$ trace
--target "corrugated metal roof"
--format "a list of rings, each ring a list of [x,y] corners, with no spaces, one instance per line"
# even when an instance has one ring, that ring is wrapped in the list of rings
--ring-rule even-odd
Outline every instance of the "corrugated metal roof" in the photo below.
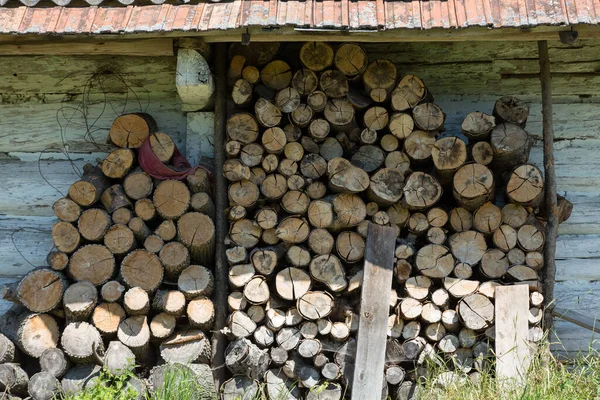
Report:
[[[135,5],[135,0],[118,0],[132,5],[116,7],[97,6],[81,7],[0,7],[0,33],[17,34],[73,34],[140,33],[175,31],[202,32],[250,27],[275,27],[290,26],[302,28],[330,28],[344,30],[380,30],[484,27],[530,27],[540,25],[600,24],[600,0],[384,0],[313,0],[297,1],[239,0],[190,4]],[[71,0],[52,0],[63,5]],[[18,0],[3,0],[13,5]],[[92,4],[103,0],[86,0]]]

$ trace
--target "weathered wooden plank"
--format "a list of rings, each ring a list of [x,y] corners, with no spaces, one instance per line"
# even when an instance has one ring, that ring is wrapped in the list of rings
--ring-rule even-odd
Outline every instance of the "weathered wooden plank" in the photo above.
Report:
[[[173,39],[165,38],[158,38],[156,39],[128,40],[116,41],[95,41],[91,42],[73,41],[54,43],[27,43],[8,43],[0,45],[0,52],[1,56],[26,55],[84,55],[88,56],[92,54],[99,55],[149,56],[174,56]]]
[[[600,333],[600,322],[597,316],[584,315],[580,313],[576,312],[572,310],[568,310],[561,307],[555,307],[552,312],[552,315],[556,318],[572,323],[576,325],[597,333]]]
[[[130,95],[127,101],[103,102],[90,104],[86,117],[81,113],[79,103],[43,103],[37,104],[31,103],[12,105],[8,104],[0,106],[0,119],[3,125],[12,128],[0,130],[0,152],[41,152],[50,149],[60,150],[64,148],[63,137],[71,153],[107,151],[106,139],[113,120],[124,112],[138,112],[144,110],[155,118],[159,129],[172,136],[177,145],[184,151],[185,144],[186,121],[174,92],[160,100],[149,102],[140,98],[140,104]],[[27,123],[22,122],[25,115],[27,116]]]
[[[380,393],[382,388],[387,332],[388,308],[382,306],[390,296],[391,291],[395,241],[395,233],[391,228],[369,223],[362,287],[359,327],[357,338],[357,349],[352,390],[352,399],[361,400],[373,398],[373,393]]]
[[[525,380],[525,376],[530,364],[530,353],[527,341],[528,332],[529,292],[529,285],[516,285],[512,286],[498,286],[495,291],[495,352],[497,357],[496,366],[496,374],[501,385],[515,385],[522,386]]]

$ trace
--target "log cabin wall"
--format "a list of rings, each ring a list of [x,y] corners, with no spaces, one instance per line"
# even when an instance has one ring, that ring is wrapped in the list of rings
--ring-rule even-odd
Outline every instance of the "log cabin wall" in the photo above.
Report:
[[[175,86],[176,57],[43,56],[17,57],[0,57],[0,93],[2,97],[0,108],[0,245],[0,284],[13,281],[36,265],[43,265],[52,245],[50,230],[54,221],[51,206],[62,195],[47,183],[64,193],[77,176],[72,165],[59,151],[62,147],[61,131],[66,137],[71,158],[78,168],[107,149],[90,143],[88,131],[99,145],[104,143],[111,122],[120,112],[145,110],[157,120],[159,128],[172,136],[181,150],[189,155],[210,157],[212,138],[212,116],[210,112],[183,114]],[[583,41],[575,46],[562,45],[558,41],[549,43],[553,79],[556,169],[559,192],[575,204],[571,218],[560,227],[557,249],[557,280],[555,292],[559,306],[591,315],[600,315],[600,224],[600,179],[597,171],[600,164],[600,75],[596,72],[600,66],[600,41]],[[395,62],[401,75],[412,73],[422,78],[438,104],[447,114],[447,134],[459,133],[462,120],[471,111],[491,112],[495,100],[502,95],[515,95],[530,103],[532,110],[526,128],[538,141],[530,160],[542,168],[541,136],[542,132],[541,94],[536,42],[455,42],[451,43],[401,43],[364,45],[370,59],[389,58]],[[592,339],[592,333],[569,323],[557,321],[556,328],[560,342],[553,348],[560,352],[575,352],[588,349]],[[92,128],[86,128],[80,109],[86,92],[89,99],[87,120],[93,122],[104,111]],[[283,43],[281,51],[297,51],[299,45]],[[0,301],[0,315],[9,307],[8,303]]]

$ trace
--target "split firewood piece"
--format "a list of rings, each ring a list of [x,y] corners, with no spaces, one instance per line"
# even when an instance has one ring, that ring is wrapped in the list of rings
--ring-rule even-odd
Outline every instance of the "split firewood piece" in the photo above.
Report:
[[[279,347],[287,351],[291,351],[296,349],[301,339],[300,331],[294,327],[284,327],[277,333],[276,337],[276,341]]]
[[[210,217],[204,214],[195,212],[185,213],[178,221],[177,226],[179,241],[185,245],[190,251],[191,260],[206,265],[210,265],[214,258],[215,230],[214,224]]]
[[[448,276],[452,271],[454,267],[454,258],[447,247],[439,245],[431,244],[423,247],[417,252],[415,263],[416,268],[424,275],[433,278],[442,278]]]
[[[505,275],[509,268],[509,262],[507,257],[505,253],[498,249],[489,249],[484,255],[481,260],[481,272],[486,276],[491,279],[496,279],[500,278]]]
[[[275,279],[276,290],[278,295],[282,298],[288,300],[295,300],[303,296],[311,288],[311,280],[308,274],[299,268],[289,267],[279,272]]]
[[[207,331],[212,329],[214,323],[215,313],[214,303],[209,298],[203,297],[190,301],[187,307],[187,314],[188,320],[191,326]]]
[[[335,67],[345,75],[348,79],[353,79],[363,74],[368,64],[368,57],[364,49],[360,45],[353,43],[345,43],[340,46],[335,53],[334,62]]]
[[[524,225],[528,217],[528,213],[526,209],[522,206],[518,204],[509,204],[511,203],[505,205],[502,209],[502,222],[510,226],[515,229],[517,229]]]
[[[139,315],[137,316],[130,317],[120,322],[117,334],[119,340],[131,350],[140,361],[148,358],[149,345],[151,336],[148,324],[147,316],[143,315]],[[162,357],[166,360],[166,357]]]
[[[129,348],[119,341],[111,341],[104,356],[104,366],[111,374],[116,375],[124,374],[129,369],[135,366],[135,355]]]
[[[108,186],[108,183],[102,172],[101,168],[88,163],[83,168],[83,175],[79,180],[71,185],[68,192],[69,198],[79,205],[85,207],[89,207],[98,201]]]
[[[87,240],[96,242],[102,240],[111,223],[110,217],[106,211],[94,208],[84,211],[81,215],[78,222],[79,231],[82,237]]]
[[[354,263],[360,261],[364,257],[366,245],[364,240],[358,233],[351,231],[344,231],[337,235],[335,242],[336,250],[339,256],[345,261],[349,263]]]
[[[507,275],[513,279],[520,282],[525,281],[530,281],[537,280],[538,278],[537,272],[533,269],[529,267],[522,265],[519,265],[508,268]]]
[[[324,92],[319,90],[315,90],[309,94],[306,101],[308,106],[316,113],[323,112],[326,107],[327,103],[327,97]]]
[[[310,290],[297,299],[297,309],[303,317],[309,320],[316,320],[327,317],[333,309],[334,303],[333,297],[328,292],[310,292]]]
[[[310,70],[315,72],[322,71],[328,68],[333,64],[334,58],[334,50],[327,42],[306,42],[300,50],[299,55],[300,60],[304,66]]]
[[[176,219],[182,216],[186,211],[188,209],[191,195],[189,190],[184,183],[174,180],[168,180],[160,183],[154,192],[153,198],[153,202],[157,212],[164,219]]]
[[[391,91],[396,83],[396,79],[397,73],[395,65],[389,60],[381,59],[372,62],[368,65],[362,76],[363,82],[366,89],[369,94],[374,90],[377,95],[381,90]],[[379,100],[379,96],[375,96],[375,100]]]
[[[491,164],[493,160],[494,156],[493,150],[491,146],[488,142],[476,142],[471,149],[471,154],[473,161],[479,164],[487,166]]]
[[[238,79],[233,86],[231,97],[235,105],[240,107],[244,107],[249,105],[252,101],[253,88],[251,83],[244,79]]]
[[[480,281],[469,280],[446,277],[443,282],[445,290],[454,298],[461,298],[470,294],[474,293],[480,285]]]
[[[241,246],[247,249],[253,248],[259,242],[262,233],[262,229],[256,224],[251,220],[245,219],[241,219],[233,223],[230,229],[230,235],[231,239],[236,245]]]
[[[98,301],[98,293],[96,287],[89,282],[85,281],[77,282],[69,286],[65,292],[63,298],[63,302],[66,320],[70,322],[79,321],[86,321],[92,313]]]
[[[509,225],[503,224],[498,229],[493,232],[492,239],[493,242],[496,247],[505,252],[508,252],[516,246],[517,242],[517,233],[515,229]]]
[[[423,210],[436,204],[442,196],[442,189],[440,185],[434,177],[424,172],[413,172],[408,178],[405,183],[403,191],[406,207],[411,210]]]
[[[101,168],[104,175],[109,178],[114,179],[119,179],[124,177],[129,171],[133,165],[135,158],[133,151],[129,149],[120,148],[113,151],[103,160]]]
[[[104,301],[109,302],[115,302],[120,300],[122,296],[126,289],[119,281],[113,280],[114,281],[109,281],[104,284],[101,289],[101,296]]]
[[[295,244],[304,242],[307,239],[310,232],[310,227],[308,223],[305,219],[296,217],[289,217],[282,220],[277,227],[276,232],[277,237],[286,242]]]
[[[470,112],[466,117],[461,126],[463,134],[472,141],[483,141],[488,139],[491,132],[496,125],[495,117],[481,112]]]
[[[61,346],[69,358],[74,362],[80,364],[92,363],[99,362],[98,358],[104,353],[104,345],[99,332],[94,326],[86,322],[74,322],[66,325],[62,334],[61,341]]]
[[[350,102],[350,101],[344,98],[339,98],[335,99],[330,99],[327,101],[323,111],[326,119],[330,124],[333,130],[338,132],[346,130],[350,127],[354,120],[355,112],[354,108]],[[315,96],[314,92],[311,97]]]
[[[380,206],[390,206],[398,202],[401,198],[403,194],[404,182],[404,175],[401,170],[390,168],[382,168],[371,176],[367,193],[369,198]]]
[[[244,338],[249,336],[253,334],[257,328],[256,324],[245,312],[237,310],[230,314],[228,321],[228,326],[232,336],[236,338]]]
[[[469,230],[457,233],[451,236],[449,240],[449,244],[453,255],[461,262],[471,265],[476,265],[481,260],[487,249],[487,246],[484,235],[478,232]]]
[[[28,390],[29,378],[27,372],[20,367],[19,364],[13,363],[0,364],[0,389],[3,393],[3,397],[5,397],[9,400],[20,398],[12,396],[12,394],[26,396],[28,395]]]
[[[107,337],[114,337],[118,330],[119,325],[126,317],[126,311],[117,303],[102,303],[94,308],[91,319],[92,323],[101,334]]]
[[[482,282],[476,292],[482,294],[491,299],[495,299],[495,289],[496,287],[501,285],[500,283],[493,281],[484,281],[486,282]]]
[[[440,107],[433,103],[422,103],[414,107],[412,111],[414,121],[416,126],[425,131],[438,131],[442,130],[445,118],[445,116]]]
[[[41,370],[48,373],[57,378],[62,378],[70,367],[71,365],[68,359],[65,354],[61,349],[57,348],[49,348],[44,351],[41,355],[39,359]]]
[[[415,299],[420,301],[424,300],[428,297],[430,288],[433,284],[431,280],[426,276],[415,276],[417,277],[412,277],[407,280],[404,285],[405,293],[409,296]]]
[[[275,340],[275,336],[274,332],[270,330],[270,329],[263,325],[258,328],[254,333],[253,337],[256,344],[262,349],[266,348],[271,347]]]
[[[128,253],[134,249],[136,245],[135,237],[132,230],[125,225],[119,224],[115,224],[109,228],[104,237],[104,244],[109,251],[116,255],[123,255]]]
[[[131,210],[123,207],[116,210],[112,213],[111,218],[113,222],[113,224],[118,224],[127,225],[133,216],[133,214]]]
[[[495,170],[503,172],[510,172],[516,167],[527,162],[532,143],[527,132],[519,126],[508,123],[504,123],[495,127],[491,133],[490,142],[494,152],[494,166]]]
[[[43,268],[39,268],[32,271],[23,277],[17,286],[16,294],[19,302],[32,312],[39,312],[41,313],[50,311],[54,309],[59,305],[68,286],[68,282],[62,273],[51,269]]]
[[[318,84],[318,80],[317,76],[314,72],[309,69],[304,68],[299,70],[294,74],[291,82],[291,86],[296,89],[299,94],[303,96],[309,95],[314,92],[317,88]]]
[[[434,165],[435,165],[436,173],[442,185],[451,186],[453,181],[453,178],[456,172],[467,160],[467,152],[466,145],[463,141],[456,137],[448,137],[446,138],[438,139],[434,145],[431,153]]]
[[[274,60],[266,65],[261,71],[260,75],[262,83],[273,90],[281,90],[290,85],[292,77],[292,70],[286,62],[279,60]]]
[[[501,211],[499,207],[490,202],[486,202],[481,206],[474,212],[473,217],[474,227],[479,231],[485,234],[490,234],[500,227],[502,220]]]
[[[254,143],[259,135],[259,129],[258,122],[252,114],[248,113],[238,113],[233,115],[227,120],[226,127],[227,135],[230,140],[234,140],[244,144]]]
[[[540,250],[544,244],[544,233],[533,225],[528,224],[522,226],[518,231],[517,236],[519,245],[523,250],[528,252]]]
[[[540,206],[544,195],[544,186],[542,174],[538,168],[530,164],[526,164],[518,167],[511,173],[506,190],[506,194],[510,202],[518,204],[527,207],[536,207]]]
[[[319,85],[320,89],[326,94],[328,98],[341,98],[346,96],[349,91],[349,85],[347,80],[343,73],[337,70],[331,70],[323,71],[320,77],[319,81]]]
[[[71,199],[64,197],[54,202],[52,207],[53,211],[58,218],[62,221],[69,222],[76,222],[81,214],[81,207]]]
[[[358,193],[366,190],[370,183],[368,174],[363,170],[355,166],[344,158],[338,157],[330,160],[327,164],[327,175],[331,189],[337,192],[343,192]]]
[[[481,331],[492,325],[494,321],[494,306],[488,298],[480,294],[471,294],[459,301],[457,308],[461,319],[466,327],[475,331]]]
[[[105,246],[99,245],[88,245],[82,247],[72,255],[68,269],[68,272],[72,279],[79,281],[88,281],[96,286],[100,286],[109,280],[113,275],[115,268],[115,261],[114,256]]]
[[[123,282],[129,287],[139,287],[146,291],[152,292],[156,290],[162,282],[164,273],[164,267],[157,256],[145,250],[136,250],[127,255],[123,260],[121,264],[121,277]]]
[[[388,337],[397,338],[401,337],[404,326],[404,321],[396,315],[394,314],[393,314],[388,317],[388,328],[387,335]]]
[[[179,277],[178,282],[178,289],[185,294],[186,299],[190,300],[201,296],[210,297],[212,294],[214,287],[214,277],[212,273],[208,268],[198,265],[191,265],[184,270]]]
[[[423,100],[426,94],[426,89],[422,80],[416,76],[412,75],[406,75],[401,80],[391,94],[391,106],[394,111],[406,111],[412,109]]]
[[[124,190],[128,197],[134,200],[137,200],[148,197],[152,193],[154,185],[151,177],[146,173],[140,170],[139,171],[135,171],[127,175],[127,176],[123,182],[123,186]]]
[[[232,205],[239,205],[245,207],[251,207],[255,205],[258,200],[260,195],[259,188],[255,184],[248,180],[243,179],[233,183],[229,185],[228,194],[229,200]]]
[[[119,147],[126,148],[139,148],[148,137],[150,133],[156,129],[156,122],[147,114],[135,114],[125,114],[118,117],[112,123],[109,133],[110,141]]]
[[[331,254],[316,256],[311,262],[309,268],[310,274],[313,279],[317,281],[325,284],[328,288],[334,292],[339,292],[345,289],[348,283],[346,279],[344,270],[341,263],[337,257]]]
[[[475,163],[465,165],[458,170],[454,176],[453,181],[453,195],[457,202],[462,207],[470,211],[473,211],[485,203],[493,199],[494,191],[494,179],[493,174],[486,166]]]
[[[421,315],[422,309],[423,306],[421,302],[411,297],[408,297],[403,299],[400,303],[398,307],[398,312],[404,319],[409,320],[413,320],[417,318]]]
[[[506,122],[515,124],[524,127],[526,123],[529,113],[529,106],[524,101],[512,96],[504,96],[497,100],[494,106],[493,115],[497,118],[499,122]]]

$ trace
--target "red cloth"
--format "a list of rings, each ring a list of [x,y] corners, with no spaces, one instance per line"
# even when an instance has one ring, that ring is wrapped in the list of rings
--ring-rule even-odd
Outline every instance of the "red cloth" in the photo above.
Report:
[[[151,147],[149,138],[147,138],[139,149],[138,152],[138,161],[143,170],[155,179],[164,180],[172,179],[179,180],[185,179],[188,175],[192,175],[198,168],[205,169],[212,181],[212,175],[207,169],[201,166],[192,167],[184,156],[183,156],[175,145],[174,154],[171,160],[171,165],[178,170],[175,170],[166,165],[156,156]]]

